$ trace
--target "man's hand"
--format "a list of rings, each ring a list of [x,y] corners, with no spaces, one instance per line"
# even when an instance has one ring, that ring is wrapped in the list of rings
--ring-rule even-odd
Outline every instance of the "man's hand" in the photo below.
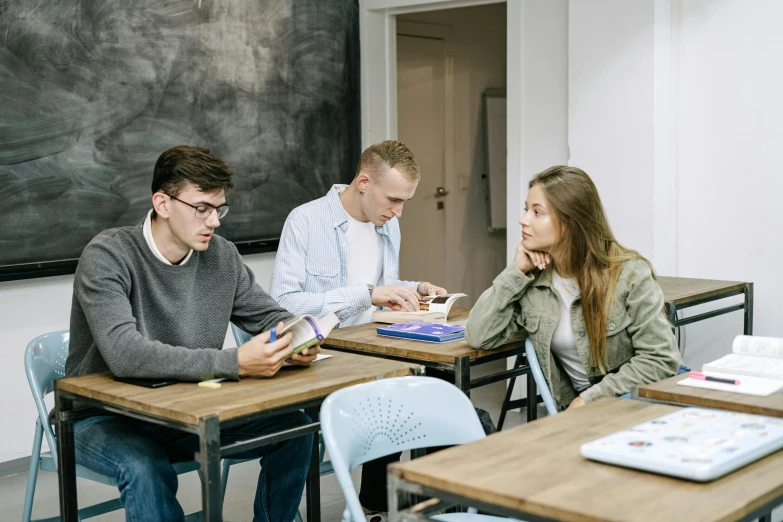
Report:
[[[448,293],[445,289],[434,285],[428,282],[421,282],[418,286],[417,292],[422,296],[432,296],[443,295]]]
[[[577,396],[569,405],[567,409],[568,410],[574,409],[585,406],[585,403],[581,396]]]
[[[320,344],[318,344],[303,350],[299,354],[295,354],[285,361],[290,364],[300,366],[308,366],[315,360],[317,356],[320,352]]]
[[[402,310],[409,311],[419,311],[420,295],[410,287],[402,285],[389,285],[374,287],[371,300],[373,305],[378,306],[384,306],[396,311]]]
[[[293,335],[290,331],[269,344],[270,331],[258,335],[237,349],[237,353],[240,377],[273,377],[282,366],[286,359],[291,358],[293,348],[291,344]],[[284,329],[284,323],[280,322],[276,327],[278,331]]]
[[[544,270],[551,261],[551,257],[548,253],[540,251],[528,251],[523,245],[521,240],[517,246],[515,254],[514,263],[523,273],[527,273],[535,268],[538,268]]]

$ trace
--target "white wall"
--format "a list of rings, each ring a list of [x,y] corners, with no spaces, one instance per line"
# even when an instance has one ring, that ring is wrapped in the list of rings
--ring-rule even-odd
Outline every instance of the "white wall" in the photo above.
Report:
[[[0,398],[0,424],[3,442],[0,446],[0,463],[31,455],[36,411],[24,370],[24,351],[29,341],[40,334],[69,328],[73,276],[59,276],[0,283]],[[245,256],[245,260],[264,289],[268,289],[273,268],[275,253]],[[233,347],[233,341],[227,341]]]
[[[779,228],[783,215],[779,201],[783,183],[779,156],[783,140],[783,70],[777,65],[783,55],[783,39],[775,22],[783,17],[783,3],[773,0],[636,0],[586,0],[570,2],[569,123],[570,164],[584,168],[596,181],[618,239],[660,262],[663,275],[755,282],[754,334],[783,336],[782,278],[777,275],[783,242]],[[686,363],[696,367],[730,350],[731,339],[742,331],[742,313],[736,312],[686,327]],[[653,197],[659,193],[671,192],[674,196],[663,205]],[[699,313],[715,306],[690,309],[689,313]],[[673,252],[663,243],[673,239]]]
[[[527,193],[527,183],[535,174],[552,165],[568,163],[569,154],[568,147],[568,0],[523,0],[507,2],[508,29],[507,56],[508,63],[507,106],[508,173],[507,186],[507,263],[511,262],[522,231],[518,223]]]
[[[653,15],[653,0],[591,0],[570,2],[569,49],[569,126],[570,164],[586,171],[596,184],[616,236],[621,243],[651,257],[653,252]]]
[[[783,54],[783,36],[778,23],[783,17],[783,3],[776,0],[732,0],[710,1],[690,0],[676,3],[678,54],[677,78],[678,172],[678,268],[681,276],[748,281],[755,282],[754,333],[760,335],[783,336],[783,278],[780,274],[780,262],[783,252],[783,205],[783,165],[780,156],[783,151],[783,69],[780,65]],[[730,341],[742,328],[741,312],[689,326],[688,357],[699,364],[713,359],[717,352],[728,350]]]

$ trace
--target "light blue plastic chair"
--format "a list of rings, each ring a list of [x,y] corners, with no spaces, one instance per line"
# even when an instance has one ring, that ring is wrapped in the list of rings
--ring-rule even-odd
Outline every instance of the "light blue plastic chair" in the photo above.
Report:
[[[535,349],[529,337],[525,342],[526,352],[526,358],[539,393],[550,416],[558,413],[558,411],[539,363]]]
[[[23,522],[30,522],[38,471],[57,472],[57,449],[55,437],[51,426],[48,421],[48,413],[44,400],[45,396],[54,391],[54,380],[65,376],[65,363],[67,358],[70,338],[68,329],[42,335],[35,338],[29,343],[25,351],[25,370],[38,413],[36,423],[33,448],[30,465],[22,519]],[[89,518],[122,508],[119,498],[80,509],[78,513],[80,519]],[[76,476],[111,486],[117,486],[116,481],[111,477],[96,473],[77,464],[76,469]],[[174,468],[178,474],[199,470],[198,463],[191,461],[174,464]],[[42,438],[45,434],[52,456],[41,455]],[[60,517],[56,516],[36,521],[41,522],[59,521]],[[200,512],[192,515],[200,519]]]
[[[446,381],[430,377],[402,377],[379,380],[348,387],[331,394],[321,407],[321,424],[323,436],[338,480],[346,500],[343,522],[358,522],[366,520],[351,477],[351,471],[363,463],[394,453],[419,448],[464,444],[484,438],[485,434],[474,407],[466,395]],[[444,522],[494,522],[508,519],[476,514],[473,508],[469,512],[433,516],[433,520]]]
[[[544,378],[537,356],[535,349],[530,339],[526,339],[526,357],[539,392],[546,407],[549,416],[556,415],[558,411],[545,378]],[[688,373],[691,369],[681,364],[677,374]],[[620,396],[620,398],[630,399],[632,394],[628,393]]]

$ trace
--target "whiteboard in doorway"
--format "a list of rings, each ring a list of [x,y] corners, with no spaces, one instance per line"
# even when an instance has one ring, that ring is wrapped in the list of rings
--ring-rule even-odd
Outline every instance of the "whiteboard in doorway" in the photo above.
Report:
[[[483,176],[488,213],[488,228],[490,232],[506,229],[507,144],[506,135],[506,89],[486,89],[482,95],[483,103],[485,172]]]

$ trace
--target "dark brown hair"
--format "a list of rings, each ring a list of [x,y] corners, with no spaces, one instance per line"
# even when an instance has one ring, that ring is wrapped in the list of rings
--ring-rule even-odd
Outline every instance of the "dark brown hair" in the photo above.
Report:
[[[624,262],[630,260],[644,260],[653,269],[649,261],[636,251],[627,248],[618,243],[612,232],[597,190],[590,177],[579,168],[566,166],[554,166],[538,174],[530,181],[529,188],[538,185],[543,190],[557,224],[562,227],[562,235],[553,248],[561,265],[557,267],[559,272],[576,278],[580,288],[583,313],[590,346],[590,358],[602,372],[606,373],[606,332],[609,309]]]
[[[232,171],[222,160],[210,154],[208,149],[199,147],[185,146],[177,146],[167,150],[162,153],[155,164],[151,188],[153,193],[160,192],[176,197],[190,183],[203,192],[216,192],[221,190],[226,194],[233,188]],[[153,208],[152,218],[157,217]]]
[[[391,168],[397,168],[409,181],[419,181],[420,173],[413,154],[408,147],[399,141],[388,140],[372,145],[362,152],[356,172],[357,177],[362,171],[376,179],[383,177]]]

